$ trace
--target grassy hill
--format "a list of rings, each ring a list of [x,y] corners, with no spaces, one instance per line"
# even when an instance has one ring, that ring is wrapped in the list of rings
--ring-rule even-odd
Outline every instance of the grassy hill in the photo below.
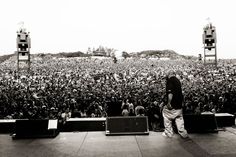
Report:
[[[137,57],[142,58],[151,57],[162,58],[179,59],[196,59],[196,57],[192,56],[187,56],[181,55],[172,50],[145,50],[145,51],[129,53],[129,57]],[[91,56],[91,55],[84,53],[80,51],[76,51],[78,52],[63,52],[54,54],[48,53],[40,53],[32,54],[31,57],[32,59],[35,58],[49,59],[52,58],[64,58],[81,57],[86,57]],[[1,63],[9,59],[14,58],[14,55],[16,54],[9,54],[11,55],[6,55],[0,56],[0,63]]]
[[[163,58],[178,59],[195,59],[197,58],[193,56],[189,56],[181,55],[172,50],[147,50],[143,51],[134,53],[131,53],[131,56],[146,57],[150,57]]]
[[[0,56],[0,63],[1,63],[7,60],[13,56],[15,55],[13,54],[8,54],[10,55],[6,55]]]

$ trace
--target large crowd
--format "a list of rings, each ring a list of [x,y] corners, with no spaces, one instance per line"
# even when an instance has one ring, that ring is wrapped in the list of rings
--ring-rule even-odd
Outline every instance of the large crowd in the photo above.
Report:
[[[182,84],[184,99],[184,113],[199,114],[203,112],[219,112],[236,113],[236,64],[230,60],[226,61],[222,60],[218,62],[218,67],[210,66],[204,66],[203,62],[188,60],[169,60],[147,59],[128,58],[119,60],[115,63],[109,58],[99,59],[95,58],[32,58],[30,72],[26,73],[22,69],[18,75],[16,68],[16,61],[13,59],[0,64],[0,119],[39,119],[56,118],[61,119],[71,117],[99,117],[129,115],[133,115],[137,114],[135,110],[137,106],[145,108],[143,114],[147,114],[149,117],[153,117],[154,109],[159,107],[165,103],[165,84],[166,74],[170,69],[175,71]]]

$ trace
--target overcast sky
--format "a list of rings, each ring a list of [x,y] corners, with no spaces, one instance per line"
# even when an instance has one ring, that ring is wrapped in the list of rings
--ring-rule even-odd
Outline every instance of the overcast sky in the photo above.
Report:
[[[217,48],[219,58],[236,58],[236,21],[234,16],[236,15],[236,0],[138,0],[5,0],[0,2],[0,28],[1,32],[0,37],[0,55],[5,54],[10,54],[16,51],[16,32],[19,27],[19,22],[24,21],[26,29],[30,31],[32,43],[31,53],[37,53],[41,52],[48,53],[76,51],[86,51],[89,47],[96,48],[100,45],[122,51],[133,52],[145,50],[156,50],[171,49],[181,54],[198,56],[199,52],[203,54],[203,49],[202,38],[203,28],[207,23],[207,18],[210,17],[212,23],[216,26],[217,38]]]

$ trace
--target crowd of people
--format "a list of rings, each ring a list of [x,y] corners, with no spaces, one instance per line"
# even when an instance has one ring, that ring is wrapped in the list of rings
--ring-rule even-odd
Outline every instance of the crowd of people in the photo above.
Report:
[[[181,81],[184,98],[184,113],[199,114],[206,111],[214,112],[219,112],[236,113],[236,64],[231,60],[220,60],[217,68],[210,66],[205,66],[202,62],[189,60],[166,60],[134,58],[122,59],[114,63],[111,58],[105,58],[101,59],[95,58],[54,58],[32,58],[30,72],[28,73],[21,70],[18,75],[16,68],[16,60],[12,59],[4,62],[0,64],[0,119],[41,119],[52,118],[64,119],[72,117],[96,117],[138,115],[136,114],[147,115],[151,120],[160,117],[161,104],[165,104],[165,84],[167,71],[171,69],[175,71],[179,80]],[[137,106],[144,109],[136,111]]]

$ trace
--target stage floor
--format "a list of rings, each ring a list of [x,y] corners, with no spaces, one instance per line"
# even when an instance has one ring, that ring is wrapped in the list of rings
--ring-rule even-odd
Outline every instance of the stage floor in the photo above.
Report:
[[[197,156],[201,157],[210,156],[220,157],[229,156],[236,157],[236,129],[232,128],[228,128],[224,131],[219,131],[218,133],[196,134],[190,134],[190,140],[185,140],[176,135],[172,138],[166,138],[161,135],[161,132],[152,132],[148,135],[142,135],[134,136],[136,135],[114,136],[105,136],[105,132],[61,132],[56,138],[36,139],[24,139],[14,140],[7,134],[0,134],[0,156],[3,157],[71,157],[160,157],[164,156],[169,157],[188,157]]]

